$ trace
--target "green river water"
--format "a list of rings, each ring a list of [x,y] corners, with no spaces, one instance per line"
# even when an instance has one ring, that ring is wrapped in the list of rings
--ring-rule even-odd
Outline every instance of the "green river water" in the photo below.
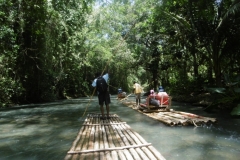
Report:
[[[63,160],[67,152],[70,148],[78,133],[85,118],[83,114],[86,108],[86,113],[99,112],[99,108],[97,99],[95,96],[90,102],[88,98],[83,98],[55,103],[17,107],[17,109],[5,110],[0,110],[0,160]],[[116,114],[134,130],[140,134],[146,141],[150,143],[168,160],[236,160],[240,159],[240,119],[233,119],[223,115],[210,114],[202,111],[202,107],[195,107],[182,103],[172,102],[172,109],[179,111],[184,111],[218,119],[218,123],[213,125],[206,125],[201,127],[187,126],[179,126],[171,127],[144,115],[120,103],[116,100],[116,96],[112,96],[112,102],[110,106],[112,114]]]

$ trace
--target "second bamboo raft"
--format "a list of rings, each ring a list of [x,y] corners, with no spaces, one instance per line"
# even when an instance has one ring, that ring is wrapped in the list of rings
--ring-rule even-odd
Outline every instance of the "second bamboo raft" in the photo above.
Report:
[[[190,113],[178,111],[171,110],[167,111],[165,109],[161,110],[161,109],[156,110],[152,110],[144,111],[136,109],[135,104],[135,102],[126,102],[122,103],[133,109],[137,110],[143,114],[144,114],[152,118],[162,122],[168,125],[173,126],[185,126],[189,125],[200,126],[204,124],[211,124],[216,122],[217,121],[216,118],[205,117]]]

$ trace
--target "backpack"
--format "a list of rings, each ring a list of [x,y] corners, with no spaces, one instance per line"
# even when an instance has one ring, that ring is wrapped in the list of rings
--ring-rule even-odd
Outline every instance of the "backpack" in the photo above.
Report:
[[[108,86],[104,78],[102,77],[98,77],[96,83],[96,87],[98,92],[101,93],[107,92]]]

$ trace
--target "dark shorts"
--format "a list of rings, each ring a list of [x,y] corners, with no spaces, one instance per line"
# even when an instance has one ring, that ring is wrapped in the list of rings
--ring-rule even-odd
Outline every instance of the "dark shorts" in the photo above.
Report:
[[[109,105],[107,104],[111,103],[110,98],[110,96],[108,92],[104,93],[99,93],[98,95],[99,105],[103,105],[105,102],[105,105]]]
[[[135,95],[136,99],[141,99],[141,93],[136,93]]]

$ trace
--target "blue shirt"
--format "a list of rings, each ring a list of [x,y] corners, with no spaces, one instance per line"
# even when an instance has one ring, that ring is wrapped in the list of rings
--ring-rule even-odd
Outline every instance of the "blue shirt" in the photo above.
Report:
[[[107,72],[106,74],[102,76],[105,80],[107,82],[108,82],[109,76],[109,74]],[[92,81],[92,86],[95,87],[96,87],[96,83],[97,79],[98,78],[94,79],[93,83]]]
[[[161,85],[159,88],[159,92],[164,92],[164,89]]]
[[[120,87],[118,90],[118,93],[122,93],[122,89]]]
[[[162,88],[158,90],[160,91],[158,92],[164,92],[164,89]]]

